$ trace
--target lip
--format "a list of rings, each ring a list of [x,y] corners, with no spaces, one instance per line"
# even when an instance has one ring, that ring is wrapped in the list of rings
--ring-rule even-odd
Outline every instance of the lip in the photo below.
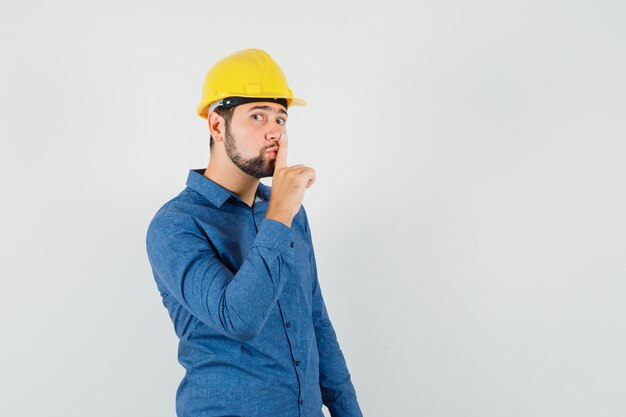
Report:
[[[274,148],[269,150],[266,152],[272,156],[272,157],[276,157],[278,152],[278,149],[276,148]]]

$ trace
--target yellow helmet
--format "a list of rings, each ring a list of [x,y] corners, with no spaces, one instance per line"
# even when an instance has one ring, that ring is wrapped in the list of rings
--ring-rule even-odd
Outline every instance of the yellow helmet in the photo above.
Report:
[[[205,77],[201,100],[196,111],[199,116],[207,118],[209,105],[224,98],[231,97],[277,99],[286,99],[287,105],[306,105],[306,101],[293,96],[292,90],[288,86],[287,81],[281,69],[268,53],[259,49],[247,49],[230,55],[220,60],[210,69]]]

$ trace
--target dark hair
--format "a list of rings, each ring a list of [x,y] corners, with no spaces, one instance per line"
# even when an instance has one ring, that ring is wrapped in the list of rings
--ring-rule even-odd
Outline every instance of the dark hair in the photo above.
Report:
[[[222,106],[218,106],[213,110],[217,113],[222,117],[224,118],[225,122],[225,129],[228,129],[228,126],[232,118],[232,117],[235,107],[225,108]],[[210,150],[212,150],[214,145],[214,140],[212,136],[210,138]]]

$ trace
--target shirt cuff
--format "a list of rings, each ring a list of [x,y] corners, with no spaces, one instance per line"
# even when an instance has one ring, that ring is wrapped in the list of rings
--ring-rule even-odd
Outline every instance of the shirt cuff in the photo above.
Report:
[[[279,252],[292,261],[294,257],[293,253],[295,249],[295,242],[293,229],[278,221],[277,220],[265,218],[259,228],[258,233],[253,245],[273,249]]]

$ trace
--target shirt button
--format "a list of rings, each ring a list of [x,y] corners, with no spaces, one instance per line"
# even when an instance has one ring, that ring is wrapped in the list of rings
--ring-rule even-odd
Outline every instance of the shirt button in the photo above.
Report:
[[[290,322],[286,322],[285,326],[288,328],[291,326]]]
[[[303,400],[300,400],[300,405],[303,405]]]
[[[300,361],[298,360],[296,360],[295,363],[296,366],[299,366],[300,365]]]
[[[290,245],[291,249],[292,248],[295,246],[294,242],[291,242]]]

